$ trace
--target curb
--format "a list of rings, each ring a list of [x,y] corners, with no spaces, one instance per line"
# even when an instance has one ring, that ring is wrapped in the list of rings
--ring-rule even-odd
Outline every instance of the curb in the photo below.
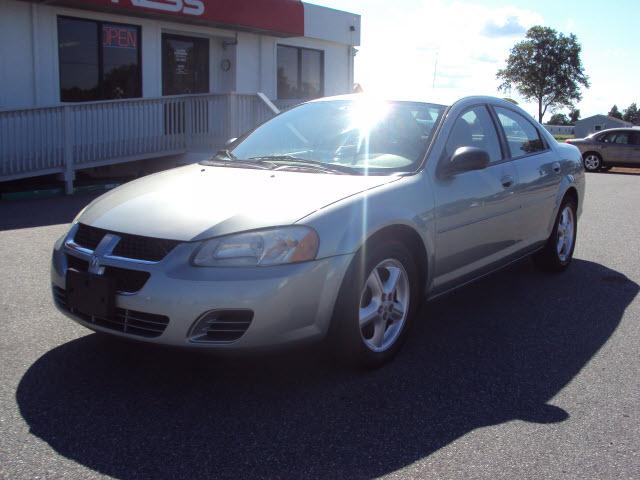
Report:
[[[55,187],[53,188],[48,188],[33,190],[10,192],[0,194],[0,200],[22,200],[41,199],[64,195],[65,191],[63,187]],[[73,195],[80,194],[84,194],[96,192],[108,191],[121,185],[121,183],[107,183],[105,184],[98,184],[79,186],[74,188]]]

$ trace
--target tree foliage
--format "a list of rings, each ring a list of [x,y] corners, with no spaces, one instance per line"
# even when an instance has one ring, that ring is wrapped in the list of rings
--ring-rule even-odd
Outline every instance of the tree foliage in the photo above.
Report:
[[[640,112],[635,102],[634,101],[628,108],[624,110],[623,116],[623,120],[630,122],[636,125],[640,124]]]
[[[527,31],[525,39],[514,45],[507,60],[507,66],[497,72],[497,78],[502,81],[498,89],[505,91],[514,87],[526,100],[538,102],[538,119],[541,123],[547,109],[565,107],[572,108],[575,102],[581,100],[581,86],[589,88],[589,80],[584,70],[580,56],[581,46],[573,33],[567,36],[548,27],[534,26]]]
[[[564,126],[569,125],[569,119],[566,114],[560,113],[556,113],[551,116],[551,117],[548,123],[550,125],[560,125]]]
[[[580,118],[581,114],[580,109],[572,109],[569,113],[569,124],[571,125],[575,125],[575,124]]]
[[[608,116],[615,118],[622,119],[623,119],[623,115],[622,114],[619,110],[616,104],[615,103],[609,112],[608,111]]]

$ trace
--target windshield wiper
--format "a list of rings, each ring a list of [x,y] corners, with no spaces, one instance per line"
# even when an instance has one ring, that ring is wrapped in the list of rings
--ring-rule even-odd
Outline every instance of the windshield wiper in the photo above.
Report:
[[[329,164],[324,162],[299,158],[289,155],[270,155],[266,156],[251,157],[247,160],[264,162],[266,161],[279,166],[309,168],[331,173],[346,174],[359,174],[358,171],[349,167],[335,164]]]
[[[218,166],[236,168],[244,168],[265,169],[270,170],[278,166],[270,162],[252,160],[254,159],[244,160],[238,159],[233,153],[228,150],[219,150],[214,157],[200,162],[201,165],[212,166]]]

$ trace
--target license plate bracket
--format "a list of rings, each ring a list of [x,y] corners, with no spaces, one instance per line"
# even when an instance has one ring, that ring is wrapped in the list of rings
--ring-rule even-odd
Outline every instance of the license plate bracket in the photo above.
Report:
[[[67,304],[70,309],[87,315],[105,318],[112,318],[115,310],[115,282],[113,278],[105,277],[91,274],[73,269],[68,269],[66,276],[67,298]]]

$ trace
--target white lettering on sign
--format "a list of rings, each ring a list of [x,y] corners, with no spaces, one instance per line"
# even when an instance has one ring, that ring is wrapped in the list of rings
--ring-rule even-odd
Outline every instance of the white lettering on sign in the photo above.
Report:
[[[203,0],[129,0],[133,6],[140,7],[167,12],[176,13],[182,12],[182,13],[190,15],[199,16],[203,14],[205,10],[205,8]],[[111,2],[119,4],[121,0],[111,0]]]

